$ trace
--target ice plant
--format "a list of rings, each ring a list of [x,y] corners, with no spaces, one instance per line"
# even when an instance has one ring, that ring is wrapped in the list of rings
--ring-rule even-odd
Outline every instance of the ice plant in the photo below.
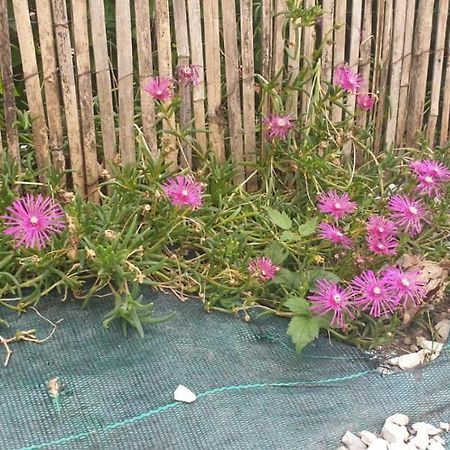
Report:
[[[395,236],[397,227],[394,222],[393,222],[383,216],[373,215],[368,218],[366,228],[369,234],[380,237]]]
[[[349,214],[354,212],[357,208],[356,203],[352,201],[350,197],[347,193],[339,194],[336,191],[332,190],[318,196],[318,200],[319,202],[318,207],[319,211],[329,214],[337,220],[338,220]]]
[[[345,248],[352,248],[353,244],[352,240],[347,236],[344,233],[339,227],[327,223],[323,223],[319,225],[320,235],[324,239],[330,241],[334,243],[342,246]]]
[[[173,82],[172,78],[168,77],[157,77],[155,78],[151,78],[147,83],[144,89],[147,93],[151,95],[154,100],[167,101],[171,99],[173,95]]]
[[[398,305],[398,298],[394,295],[390,286],[386,282],[385,278],[382,276],[377,276],[372,270],[367,270],[352,280],[350,287],[352,294],[352,300],[357,307],[367,311],[371,316],[376,318],[382,316],[386,316],[393,312],[394,308]]]
[[[185,65],[178,65],[176,70],[177,74],[178,80],[185,85],[189,85],[196,86],[200,83],[200,76],[199,71],[202,67],[198,65],[188,64]]]
[[[334,84],[340,87],[344,90],[350,93],[356,93],[360,88],[362,86],[363,78],[360,74],[351,70],[347,65],[343,65],[337,67],[334,72]]]
[[[250,261],[248,265],[248,270],[251,276],[258,279],[263,282],[268,281],[274,278],[279,269],[279,267],[272,262],[270,258],[264,257],[257,257]]]
[[[340,287],[335,283],[325,280],[318,280],[316,288],[311,295],[308,296],[308,300],[312,302],[311,310],[319,315],[324,315],[332,312],[333,314],[330,325],[342,328],[344,327],[344,316],[347,315],[352,318],[354,317],[349,308],[350,306],[350,294],[347,290]]]
[[[427,195],[431,197],[440,197],[442,184],[449,180],[450,180],[450,170],[443,164],[439,162],[431,160],[422,160],[410,163],[409,167],[416,177],[418,183],[415,189],[418,192],[423,195]]]
[[[391,266],[384,271],[384,277],[385,281],[391,288],[397,297],[397,301],[405,306],[409,302],[418,305],[426,298],[426,292],[424,288],[426,283],[421,278],[421,272],[416,270],[410,270],[404,271],[400,268]]]
[[[414,236],[420,233],[422,229],[422,221],[428,222],[428,211],[423,203],[420,199],[413,199],[405,195],[399,194],[392,197],[389,202],[389,208],[391,212],[391,217],[396,223],[400,227],[411,236]]]
[[[179,207],[187,207],[193,209],[200,207],[202,204],[203,193],[204,189],[200,182],[194,180],[187,176],[179,175],[168,180],[163,185],[163,189],[173,205]]]
[[[356,98],[356,103],[358,107],[367,111],[369,111],[373,109],[375,102],[375,97],[369,94],[358,94]]]
[[[46,197],[39,195],[26,194],[24,197],[14,201],[12,205],[6,209],[7,215],[2,217],[7,228],[4,230],[4,234],[12,236],[15,242],[16,247],[25,246],[25,247],[41,249],[46,246],[53,236],[62,232],[65,228],[64,212],[59,205],[50,197]]]
[[[390,235],[382,236],[375,234],[369,233],[366,238],[369,248],[374,253],[382,255],[396,255],[399,244],[397,240],[394,236]]]
[[[273,114],[266,118],[263,118],[263,125],[265,128],[266,135],[269,140],[272,140],[276,138],[286,139],[289,133],[294,127],[293,119],[288,115],[279,115]]]

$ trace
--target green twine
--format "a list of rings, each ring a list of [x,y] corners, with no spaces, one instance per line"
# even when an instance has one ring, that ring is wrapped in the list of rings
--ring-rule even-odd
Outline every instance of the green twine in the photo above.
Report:
[[[104,432],[128,426],[173,408],[176,407],[187,406],[179,402],[172,402],[132,417],[108,424],[100,428],[74,434],[51,441],[22,448],[17,450],[38,450],[87,438],[99,432]],[[343,382],[359,378],[377,371],[373,369],[352,374],[348,376],[312,381],[277,382],[267,383],[257,383],[253,384],[225,386],[211,389],[197,395],[197,399],[229,391],[238,391],[250,389],[257,389],[285,387],[313,386]]]

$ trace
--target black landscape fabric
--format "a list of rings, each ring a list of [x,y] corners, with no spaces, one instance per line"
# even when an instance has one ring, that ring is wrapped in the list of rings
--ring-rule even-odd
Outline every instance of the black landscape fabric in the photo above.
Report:
[[[321,338],[311,345],[301,354],[296,354],[286,334],[287,320],[265,317],[249,323],[220,313],[204,313],[200,302],[194,299],[183,304],[173,297],[144,290],[144,298],[155,303],[155,315],[163,315],[175,310],[176,317],[170,322],[146,327],[146,336],[142,339],[132,330],[124,338],[119,322],[106,331],[101,325],[101,318],[112,305],[105,299],[92,301],[85,310],[77,300],[62,301],[55,296],[41,299],[38,311],[53,322],[63,319],[52,338],[42,345],[27,343],[12,344],[13,354],[8,366],[0,369],[0,450],[59,449],[111,450],[184,449],[267,449],[318,450],[336,449],[345,431],[379,431],[386,417],[397,412],[407,414],[412,421],[424,421],[437,424],[441,421],[450,421],[450,359],[448,351],[426,368],[382,377],[366,355],[357,349]],[[52,328],[31,310],[20,317],[10,314],[11,329],[1,327],[0,334],[6,337],[17,329],[37,329],[41,338]],[[172,395],[180,383],[199,395],[193,404],[175,402]],[[62,384],[58,399],[48,395],[47,382],[57,376]]]

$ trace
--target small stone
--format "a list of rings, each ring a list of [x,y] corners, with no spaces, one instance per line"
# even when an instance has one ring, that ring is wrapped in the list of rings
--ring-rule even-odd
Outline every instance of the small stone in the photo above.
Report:
[[[405,443],[389,443],[387,448],[389,449],[387,450],[410,450],[410,447]]]
[[[418,433],[422,431],[428,435],[430,436],[434,436],[442,432],[442,430],[428,423],[424,422],[417,422],[412,425],[412,429]]]
[[[429,438],[428,434],[423,430],[425,429],[419,429],[417,432],[416,436],[414,437],[410,440],[410,444],[414,445],[418,450],[426,450],[427,447],[429,443]]]
[[[436,324],[434,328],[438,334],[437,339],[438,342],[445,342],[447,339],[449,335],[450,331],[450,320],[448,319],[443,319]]]
[[[364,430],[359,433],[361,439],[366,445],[370,445],[377,437],[375,434],[369,431],[365,430]]]
[[[438,353],[439,354],[442,350],[444,344],[432,341],[427,340],[423,337],[418,337],[417,340],[417,344],[422,348],[430,352]]]
[[[445,446],[440,443],[432,441],[431,440],[427,447],[427,450],[445,450]]]
[[[388,360],[388,363],[395,365],[403,369],[409,369],[414,368],[420,365],[424,362],[426,356],[423,350],[413,353],[403,355],[399,357],[392,358]]]
[[[430,438],[430,443],[433,442],[435,442],[443,445],[445,444],[445,440],[440,436],[438,435],[436,435]]]
[[[412,344],[412,340],[411,337],[407,336],[408,337],[405,337],[403,341],[405,345],[410,345]]]
[[[409,436],[408,431],[405,426],[401,426],[387,420],[386,420],[381,433],[384,439],[390,443],[405,442]]]
[[[383,439],[379,438],[376,438],[369,446],[367,449],[368,450],[387,450],[388,448],[388,442]]]
[[[409,419],[407,415],[398,413],[395,414],[390,416],[384,421],[386,422],[390,422],[400,426],[405,426],[409,423]]]
[[[450,430],[450,424],[445,422],[440,422],[439,427],[443,430],[447,432]]]
[[[348,450],[365,450],[368,448],[367,447],[361,439],[349,431],[347,431],[344,435],[341,440],[348,448]]]
[[[197,398],[195,394],[189,389],[183,385],[179,385],[176,389],[174,393],[174,400],[186,403],[190,403],[194,402]]]

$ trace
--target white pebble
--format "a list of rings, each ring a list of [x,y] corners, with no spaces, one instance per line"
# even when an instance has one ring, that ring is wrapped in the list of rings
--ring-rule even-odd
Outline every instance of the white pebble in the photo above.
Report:
[[[420,429],[417,431],[417,435],[410,440],[410,444],[414,445],[418,450],[426,450],[429,443],[429,438],[428,434],[423,430],[425,429]]]
[[[365,450],[368,448],[367,447],[361,439],[349,431],[347,431],[343,437],[341,441],[347,446],[349,450]]]
[[[447,432],[450,430],[450,424],[445,422],[440,422],[439,427],[443,430]]]
[[[384,439],[391,443],[401,442],[405,442],[409,436],[408,431],[405,426],[396,425],[396,424],[392,422],[386,421],[382,429],[382,435]]]
[[[448,319],[443,319],[436,324],[434,328],[438,334],[438,339],[436,339],[440,342],[445,342],[450,332],[450,320]]]
[[[401,442],[403,443],[389,443],[388,446],[388,450],[410,450],[410,448],[408,445],[408,444]]]
[[[437,353],[439,354],[442,350],[444,344],[433,341],[427,340],[422,336],[421,336],[417,338],[417,345],[418,345],[422,348],[430,352]]]
[[[390,416],[384,421],[387,422],[391,422],[397,425],[403,426],[408,424],[409,423],[409,419],[407,415],[398,413],[395,414]]]
[[[423,431],[424,432],[428,435],[433,436],[438,434],[442,432],[441,428],[437,428],[432,425],[428,423],[422,422],[417,422],[412,425],[412,429],[417,432]]]
[[[435,442],[430,442],[427,448],[427,450],[445,450],[445,448],[441,443]]]
[[[183,385],[179,385],[176,389],[174,393],[174,400],[186,403],[190,403],[194,402],[197,398],[195,394],[189,389]]]
[[[369,431],[365,430],[364,430],[359,433],[361,439],[366,445],[370,445],[377,437],[375,434]]]
[[[392,358],[388,360],[388,363],[395,365],[403,369],[409,369],[414,368],[422,364],[425,360],[426,353],[425,355],[424,349],[414,353],[412,353],[403,355],[399,357]]]
[[[376,438],[369,446],[367,450],[387,450],[388,448],[388,442],[383,439],[379,438]]]

